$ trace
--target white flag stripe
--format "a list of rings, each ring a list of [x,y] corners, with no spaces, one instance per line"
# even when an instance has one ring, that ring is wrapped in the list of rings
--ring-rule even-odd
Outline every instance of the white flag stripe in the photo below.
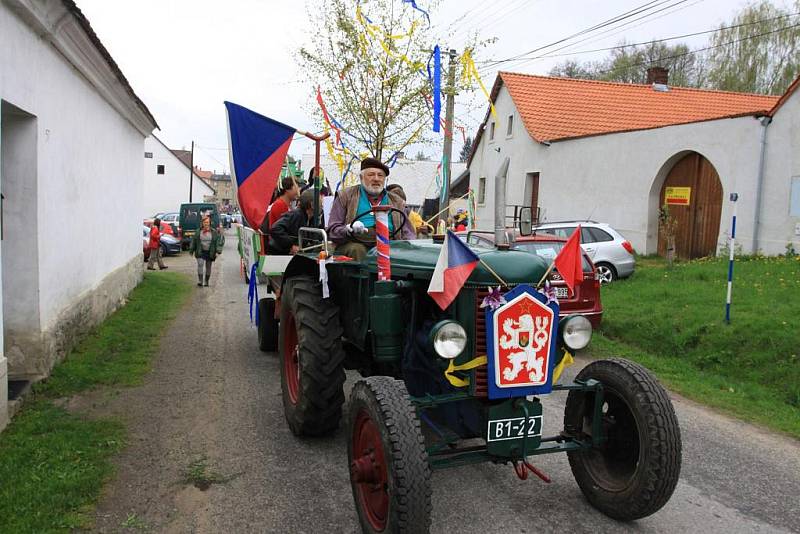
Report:
[[[428,289],[428,293],[440,293],[444,291],[444,272],[448,265],[448,237],[446,233],[442,246],[441,251],[436,264],[435,269],[431,278],[430,284]]]

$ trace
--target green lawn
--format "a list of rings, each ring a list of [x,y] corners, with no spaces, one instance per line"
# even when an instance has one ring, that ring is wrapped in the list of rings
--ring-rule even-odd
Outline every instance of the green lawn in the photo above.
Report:
[[[602,287],[604,314],[601,333],[593,343],[595,356],[618,354],[637,360],[651,368],[671,388],[686,396],[749,420],[800,437],[800,257],[739,258],[735,266],[731,325],[725,324],[724,319],[728,259],[717,258],[678,263],[669,270],[661,259],[640,259],[634,277]]]
[[[91,420],[56,407],[52,400],[98,386],[127,386],[139,383],[148,370],[161,334],[189,296],[192,286],[189,277],[174,273],[148,273],[141,284],[131,293],[128,303],[105,321],[99,328],[80,343],[55,370],[47,381],[36,386],[33,395],[0,438],[0,533],[22,533],[65,532],[90,525],[94,506],[103,484],[114,472],[109,458],[124,445],[125,431],[122,422],[114,420]]]

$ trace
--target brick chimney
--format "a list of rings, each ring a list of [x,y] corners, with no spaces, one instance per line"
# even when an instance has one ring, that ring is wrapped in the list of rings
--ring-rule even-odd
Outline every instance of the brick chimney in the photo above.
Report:
[[[647,84],[657,84],[668,85],[668,81],[669,69],[662,67],[658,66],[654,66],[647,69]]]

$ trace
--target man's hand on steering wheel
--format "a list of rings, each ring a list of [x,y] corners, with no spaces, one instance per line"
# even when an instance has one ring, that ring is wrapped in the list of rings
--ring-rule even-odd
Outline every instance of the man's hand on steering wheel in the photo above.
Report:
[[[366,234],[368,230],[360,220],[362,218],[373,213],[371,209],[358,214],[355,218],[347,227],[348,231],[353,238],[358,241],[364,243],[371,243],[371,240],[367,241],[360,237],[362,234]],[[402,232],[403,227],[407,224],[407,216],[404,211],[393,207],[389,207],[388,212],[390,217],[392,212],[396,212],[400,214],[402,218],[402,224],[395,228],[390,234],[390,239],[394,240],[398,232]]]

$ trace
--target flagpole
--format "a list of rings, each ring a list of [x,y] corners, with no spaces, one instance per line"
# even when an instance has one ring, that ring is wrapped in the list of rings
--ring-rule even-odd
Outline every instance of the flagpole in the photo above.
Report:
[[[536,285],[536,289],[540,288],[541,286],[544,282],[553,269],[555,264],[554,260],[549,266],[540,280]]]
[[[485,268],[501,283],[502,287],[509,287],[507,283],[504,280],[504,279],[499,276],[482,258],[478,257],[478,259],[481,265]]]

